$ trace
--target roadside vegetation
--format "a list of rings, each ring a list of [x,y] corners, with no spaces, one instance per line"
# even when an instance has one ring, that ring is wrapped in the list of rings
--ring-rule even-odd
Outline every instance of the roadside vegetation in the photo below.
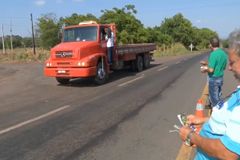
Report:
[[[14,51],[8,50],[7,49],[5,54],[4,55],[1,51],[0,54],[0,63],[7,62],[37,62],[44,62],[49,56],[49,52],[51,51],[41,48],[37,48],[36,51],[36,55],[33,54],[33,49],[31,48],[16,48],[12,50]]]
[[[85,15],[74,13],[71,16],[58,18],[54,13],[47,13],[38,18],[35,28],[35,40],[37,48],[36,55],[32,55],[32,44],[31,37],[21,37],[17,35],[12,37],[13,47],[13,51],[10,50],[10,36],[6,36],[5,39],[6,54],[0,53],[0,61],[43,61],[48,57],[50,48],[52,47],[61,41],[61,34],[63,26],[76,25],[81,21],[93,20],[99,23],[115,23],[117,28],[117,40],[118,44],[147,43],[157,43],[157,49],[154,54],[156,57],[165,56],[171,56],[198,52],[208,48],[209,39],[215,36],[218,36],[216,32],[208,28],[198,28],[192,25],[193,24],[180,13],[178,13],[172,17],[159,21],[159,25],[152,27],[145,27],[143,23],[135,17],[137,12],[134,5],[129,4],[121,8],[113,8],[109,10],[107,9],[101,11],[102,15],[98,17],[90,13]],[[189,44],[194,45],[193,52],[190,52]],[[3,48],[1,40],[0,41],[0,48]],[[228,41],[223,41],[226,46]]]
[[[157,46],[157,48],[154,52],[154,55],[152,56],[159,58],[157,57],[172,56],[176,56],[190,54],[196,54],[204,52],[208,50],[206,47],[206,49],[196,50],[191,51],[187,49],[180,43],[176,43],[169,46]]]

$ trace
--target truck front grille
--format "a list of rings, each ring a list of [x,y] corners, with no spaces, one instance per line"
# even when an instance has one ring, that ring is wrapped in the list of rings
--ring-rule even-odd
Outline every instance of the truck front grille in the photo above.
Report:
[[[72,52],[68,51],[58,51],[60,52],[56,52],[55,56],[57,57],[55,58],[72,58],[73,54]]]

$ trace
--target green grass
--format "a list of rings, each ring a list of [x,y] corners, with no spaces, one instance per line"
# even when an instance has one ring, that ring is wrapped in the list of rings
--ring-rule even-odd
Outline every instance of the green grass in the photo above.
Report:
[[[35,62],[33,61],[43,62],[49,57],[50,51],[39,48],[36,49],[36,55],[33,54],[33,49],[29,48],[17,48],[12,51],[7,49],[5,54],[2,53],[2,51],[1,49],[0,56],[0,62]]]
[[[154,51],[154,57],[172,56],[175,56],[189,54],[193,54],[200,53],[200,51],[194,51],[190,52],[192,51],[186,49],[182,44],[178,43],[175,44],[170,47],[161,46],[163,47],[157,47],[157,50]]]

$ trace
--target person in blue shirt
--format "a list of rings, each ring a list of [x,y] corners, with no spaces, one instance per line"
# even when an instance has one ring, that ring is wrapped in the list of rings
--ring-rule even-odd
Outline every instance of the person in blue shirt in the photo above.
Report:
[[[181,139],[191,144],[194,144],[197,148],[195,160],[213,160],[218,159],[231,160],[235,160],[240,159],[240,86],[238,86],[235,91],[231,94],[227,100],[223,101],[223,100],[213,107],[211,116],[208,118],[199,118],[193,115],[187,116],[187,123],[195,125],[199,124],[203,124],[202,128],[199,134],[196,134],[193,130],[186,126],[180,128],[179,133]],[[232,71],[236,79],[240,82],[240,41],[234,41],[231,45],[228,56],[229,60],[229,70]]]

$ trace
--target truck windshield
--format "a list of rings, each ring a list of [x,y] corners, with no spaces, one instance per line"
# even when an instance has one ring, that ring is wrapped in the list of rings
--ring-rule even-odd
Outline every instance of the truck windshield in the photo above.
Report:
[[[89,26],[87,27],[83,27],[75,28],[65,29],[64,32],[64,36],[63,41],[66,42],[84,41],[96,41],[97,37],[97,27],[95,26]]]

